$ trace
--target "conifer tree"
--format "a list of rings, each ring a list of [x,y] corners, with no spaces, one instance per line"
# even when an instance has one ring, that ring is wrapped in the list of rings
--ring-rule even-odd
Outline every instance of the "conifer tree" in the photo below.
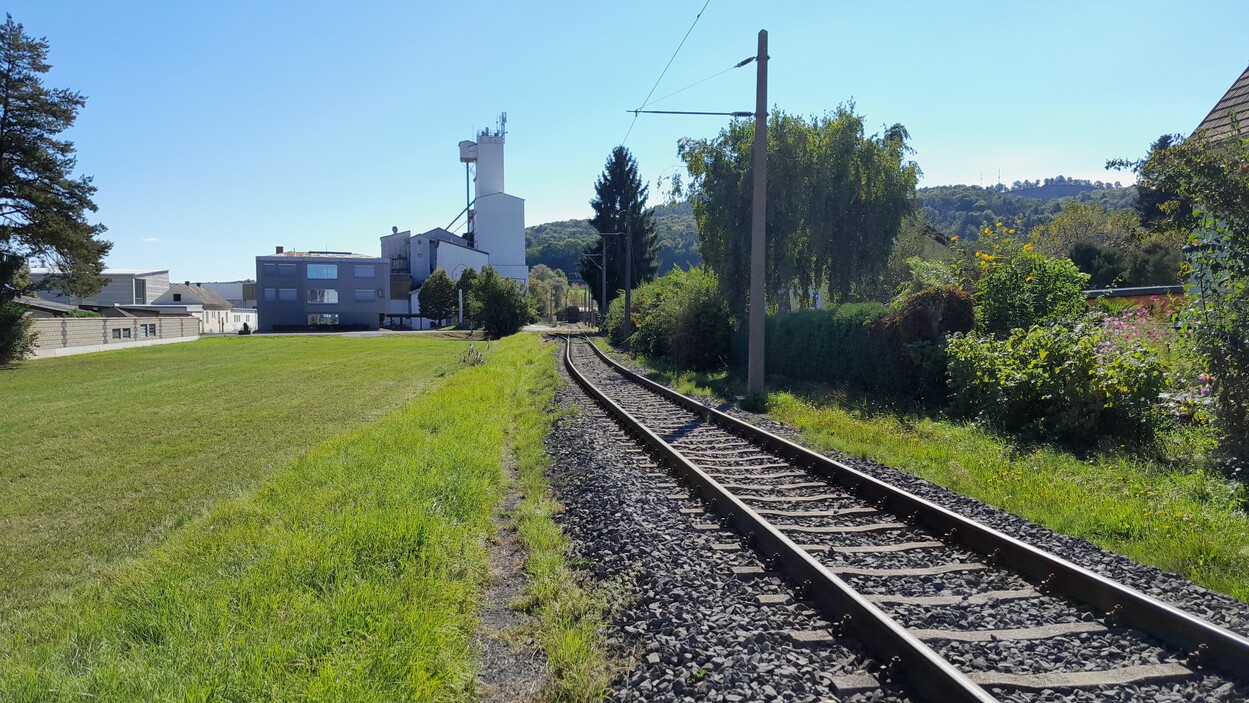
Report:
[[[86,99],[76,91],[45,87],[41,80],[51,67],[47,62],[48,41],[27,37],[23,27],[9,15],[0,30],[0,257],[39,261],[60,272],[55,284],[71,295],[84,296],[97,292],[106,282],[101,276],[103,258],[112,244],[97,237],[106,228],[86,221],[86,211],[97,211],[92,198],[96,190],[89,176],[73,177],[76,161],[73,142],[56,138],[73,124]]]
[[[590,202],[595,214],[589,223],[600,233],[627,233],[632,240],[632,281],[634,286],[653,279],[657,270],[657,235],[652,216],[652,210],[647,208],[648,187],[641,182],[636,161],[627,148],[619,146],[613,149],[595,186],[596,195]],[[621,236],[607,236],[607,304],[625,285],[625,262],[626,244]],[[603,234],[585,252],[577,269],[598,300],[603,301],[601,287],[602,275],[598,265],[602,262]]]

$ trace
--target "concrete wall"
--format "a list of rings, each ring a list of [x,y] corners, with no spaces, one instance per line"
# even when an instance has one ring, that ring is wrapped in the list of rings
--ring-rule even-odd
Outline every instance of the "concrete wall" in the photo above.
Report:
[[[150,345],[189,341],[199,339],[199,320],[189,316],[154,316],[138,318],[42,318],[34,320],[34,328],[38,333],[35,358],[43,358]],[[155,325],[155,335],[144,331],[142,326]]]
[[[471,268],[479,272],[482,268],[490,263],[490,255],[485,251],[460,246],[446,242],[438,242],[433,243],[433,258],[432,263],[435,268],[442,268],[453,281],[458,281],[464,270]]]

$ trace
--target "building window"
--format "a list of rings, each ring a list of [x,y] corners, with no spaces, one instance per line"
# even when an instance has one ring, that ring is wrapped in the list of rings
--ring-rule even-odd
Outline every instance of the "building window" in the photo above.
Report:
[[[282,302],[297,302],[297,290],[293,288],[278,288],[278,300]]]
[[[354,275],[358,278],[373,278],[376,274],[375,265],[354,265]]]
[[[122,334],[122,338],[127,339],[132,337],[131,329],[127,328],[124,328],[121,330]]]
[[[236,323],[240,322],[240,318],[241,316],[237,314],[233,315],[233,321]]]
[[[356,289],[354,292],[354,298],[355,302],[372,302],[377,300],[377,293],[375,289]]]
[[[285,276],[293,276],[297,274],[297,268],[295,263],[283,263],[278,265],[278,275]]]
[[[307,293],[306,302],[314,304],[334,304],[338,303],[338,294],[336,289],[330,289],[308,288]]]
[[[322,313],[320,314],[309,314],[308,319],[308,324],[312,326],[323,325],[339,325],[339,315],[332,313]]]
[[[140,331],[139,333],[140,337],[156,337],[156,324],[152,323],[153,324],[140,324]]]
[[[278,271],[278,265],[275,263],[263,263],[262,267],[265,275],[268,276],[277,275]]]
[[[173,293],[173,298],[174,302],[180,302],[183,296],[179,293],[175,293],[174,295]]]
[[[338,266],[334,264],[307,264],[307,278],[312,279],[338,279]]]
[[[146,289],[146,280],[136,278],[133,283],[135,304],[147,304]]]
[[[268,302],[272,302],[276,301],[277,297],[277,289],[273,288],[263,288],[263,297],[264,301]]]
[[[113,339],[121,339],[121,329],[111,329],[111,335]]]

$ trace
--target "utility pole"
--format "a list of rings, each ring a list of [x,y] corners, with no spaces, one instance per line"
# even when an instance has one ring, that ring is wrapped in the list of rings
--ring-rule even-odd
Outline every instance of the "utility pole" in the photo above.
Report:
[[[602,252],[600,264],[601,274],[601,289],[599,317],[599,327],[602,328],[607,309],[607,274],[606,270],[607,260],[607,235],[602,233]]]
[[[628,347],[628,338],[631,334],[631,299],[632,277],[632,237],[627,212],[623,235],[625,239],[626,247],[625,276],[624,311],[624,335]]]
[[[764,393],[764,331],[766,307],[764,285],[766,240],[767,126],[767,30],[760,30],[758,37],[756,110],[755,115],[755,132],[752,159],[753,182],[752,201],[752,221],[750,283],[748,332],[748,368],[747,395],[755,395]]]

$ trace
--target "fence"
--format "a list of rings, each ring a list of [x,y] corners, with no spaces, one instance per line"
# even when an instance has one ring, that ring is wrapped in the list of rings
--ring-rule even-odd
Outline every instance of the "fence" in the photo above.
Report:
[[[34,330],[38,332],[36,343],[36,359],[124,348],[190,341],[199,339],[199,322],[195,317],[178,315],[129,318],[103,317],[64,318],[38,318],[34,320]]]

